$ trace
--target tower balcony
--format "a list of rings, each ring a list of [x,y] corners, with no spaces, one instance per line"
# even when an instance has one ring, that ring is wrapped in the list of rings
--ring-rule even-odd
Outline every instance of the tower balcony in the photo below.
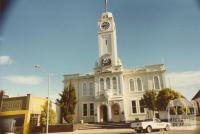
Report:
[[[107,99],[111,99],[111,98],[115,97],[119,96],[118,97],[122,95],[118,95],[120,94],[115,90],[111,89],[106,89],[96,92],[95,98],[98,99],[104,97]]]
[[[108,98],[112,96],[112,90],[110,89],[106,89],[104,90],[98,91],[96,94],[96,98],[104,97]]]

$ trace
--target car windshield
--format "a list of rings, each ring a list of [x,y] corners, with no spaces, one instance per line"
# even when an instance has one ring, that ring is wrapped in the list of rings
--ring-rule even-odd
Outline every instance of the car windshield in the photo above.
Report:
[[[158,119],[155,119],[156,122],[162,122]]]

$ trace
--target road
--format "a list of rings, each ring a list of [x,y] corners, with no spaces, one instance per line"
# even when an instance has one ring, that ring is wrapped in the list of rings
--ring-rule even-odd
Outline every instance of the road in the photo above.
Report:
[[[54,133],[57,134],[135,134],[137,133],[133,130],[129,129],[95,129],[93,130],[78,130],[74,132],[70,132],[58,133]],[[178,130],[162,131],[155,131],[150,134],[200,134],[200,129],[198,130]],[[142,133],[140,134],[144,134],[146,133]]]
[[[57,133],[53,133],[56,134],[136,134],[136,132],[134,130],[130,129],[91,129],[89,130],[77,130],[73,132],[69,132]],[[199,125],[198,123],[197,128],[196,130],[178,130],[162,131],[155,131],[149,134],[200,134],[200,123]],[[140,133],[143,134],[145,133]],[[52,132],[51,134],[53,134]]]

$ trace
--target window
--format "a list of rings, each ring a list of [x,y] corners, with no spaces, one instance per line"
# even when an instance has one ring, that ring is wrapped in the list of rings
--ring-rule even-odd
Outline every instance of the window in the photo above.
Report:
[[[195,111],[195,109],[191,107],[190,109],[189,107],[189,112],[187,114],[193,115]]]
[[[90,90],[89,95],[92,96],[93,94],[93,88],[94,90],[93,85],[93,83],[90,83]]]
[[[83,104],[83,116],[87,116],[87,104]]]
[[[110,89],[110,78],[108,78],[107,77],[106,82],[107,89]]]
[[[86,96],[87,94],[86,83],[83,83],[83,96]]]
[[[136,105],[136,101],[134,101],[136,100],[132,101],[132,113],[137,113]]]
[[[117,89],[117,82],[116,77],[113,77],[112,82],[113,80],[113,89]]]
[[[94,116],[94,103],[90,103],[90,116]]]
[[[33,126],[37,126],[38,124],[39,114],[31,114],[30,121],[30,125]]]
[[[140,109],[140,113],[144,113],[145,112],[144,109],[144,101],[143,100],[139,100]]]
[[[134,91],[134,87],[135,89],[134,84],[134,80],[132,79],[129,80],[130,91]]]
[[[156,118],[155,118],[155,121],[158,123],[162,122],[158,119]]]
[[[104,79],[102,77],[100,80],[100,90],[104,90]]]
[[[142,91],[142,82],[140,78],[139,79],[138,77],[137,82],[138,91]]]
[[[197,100],[196,103],[194,102],[196,104],[194,104],[196,108],[196,113],[199,113],[200,111],[200,104]]]
[[[155,89],[160,89],[159,79],[158,76],[155,76],[154,79],[154,85]]]
[[[108,40],[106,38],[105,42],[106,46],[106,52],[109,53],[109,49]]]
[[[107,39],[105,40],[105,44],[106,44],[106,52],[110,54],[111,53],[111,44],[110,44],[110,40],[109,39],[108,40]],[[109,38],[109,37],[108,37]]]

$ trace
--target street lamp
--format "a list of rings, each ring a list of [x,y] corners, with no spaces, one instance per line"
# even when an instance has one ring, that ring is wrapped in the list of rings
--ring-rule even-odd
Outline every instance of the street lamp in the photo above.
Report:
[[[46,133],[48,134],[49,120],[49,100],[50,86],[50,79],[51,73],[40,67],[42,66],[39,65],[35,65],[34,67],[39,70],[47,74],[48,74],[48,92],[47,105],[47,117],[46,121],[47,119],[46,124]]]

